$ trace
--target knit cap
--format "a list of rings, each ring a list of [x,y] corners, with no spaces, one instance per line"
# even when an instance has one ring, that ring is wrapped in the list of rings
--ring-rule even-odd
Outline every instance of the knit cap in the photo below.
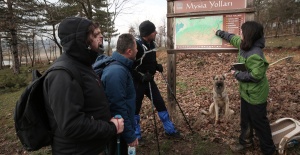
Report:
[[[148,20],[144,21],[139,25],[140,36],[142,37],[145,37],[156,31],[156,28],[154,24]]]

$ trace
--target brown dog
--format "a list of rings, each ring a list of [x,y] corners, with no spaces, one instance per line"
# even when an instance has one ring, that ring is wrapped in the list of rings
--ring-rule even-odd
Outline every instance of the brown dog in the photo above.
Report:
[[[234,112],[233,110],[229,109],[229,100],[225,85],[224,80],[225,80],[225,76],[223,75],[217,75],[213,77],[213,104],[212,102],[209,108],[209,112],[203,111],[201,111],[205,114],[210,114],[215,113],[215,123],[216,125],[219,119],[220,110],[222,110],[224,112],[224,116],[227,121],[229,118]]]

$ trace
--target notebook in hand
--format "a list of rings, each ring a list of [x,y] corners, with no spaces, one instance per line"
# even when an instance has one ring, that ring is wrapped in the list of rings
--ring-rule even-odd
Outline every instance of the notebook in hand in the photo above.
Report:
[[[247,71],[246,67],[244,63],[233,63],[232,65],[234,69],[234,70],[241,71]]]

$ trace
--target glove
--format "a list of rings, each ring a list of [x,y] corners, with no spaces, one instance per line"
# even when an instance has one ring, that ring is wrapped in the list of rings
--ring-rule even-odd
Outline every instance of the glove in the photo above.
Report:
[[[142,78],[142,82],[150,82],[153,78],[153,76],[149,73],[145,73],[147,74],[144,74]]]
[[[156,70],[160,72],[163,72],[163,68],[161,64],[157,64],[156,66]]]
[[[222,38],[226,37],[225,36],[225,31],[219,30],[217,30],[215,34],[216,35]]]

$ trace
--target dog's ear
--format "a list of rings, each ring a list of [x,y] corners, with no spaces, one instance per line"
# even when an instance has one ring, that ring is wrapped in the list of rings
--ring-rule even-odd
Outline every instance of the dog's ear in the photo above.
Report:
[[[223,79],[225,80],[226,79],[224,74],[222,74]]]

